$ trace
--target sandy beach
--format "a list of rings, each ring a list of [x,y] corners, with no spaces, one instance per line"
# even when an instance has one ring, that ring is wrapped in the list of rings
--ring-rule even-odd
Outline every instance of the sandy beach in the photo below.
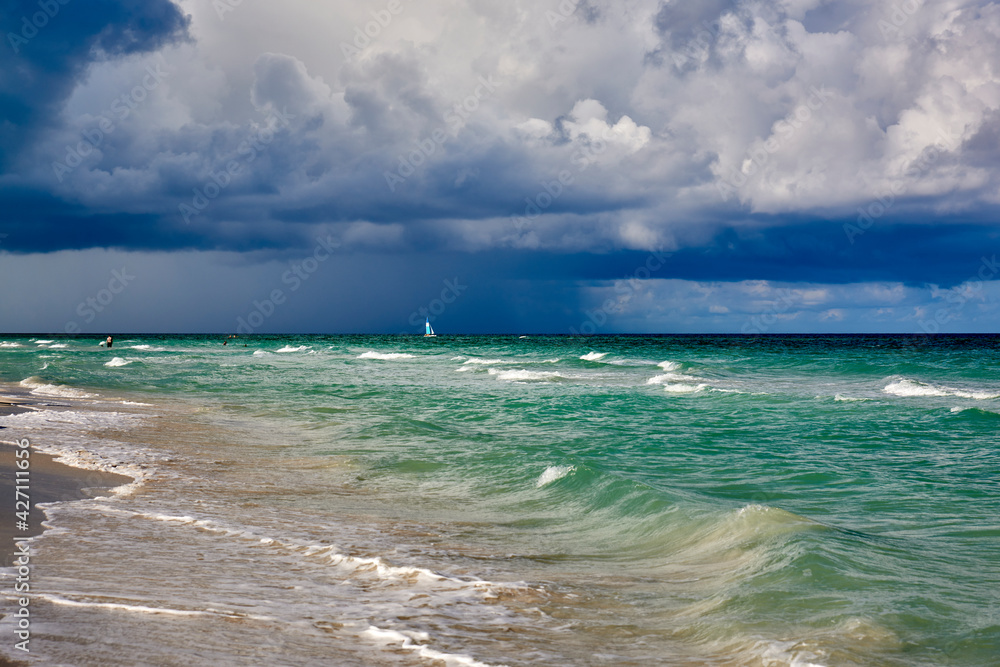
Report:
[[[43,530],[44,513],[37,504],[90,497],[89,489],[108,488],[128,483],[133,480],[126,476],[72,467],[56,461],[50,456],[31,449],[27,493],[30,498],[31,506],[27,530],[19,530],[16,525],[16,469],[15,446],[0,443],[0,494],[4,508],[9,508],[6,519],[0,521],[0,557],[3,567],[10,567],[14,551],[14,537],[39,535]],[[5,398],[0,400],[0,415],[18,414],[30,410],[14,400]],[[7,429],[0,428],[0,436]]]
[[[0,443],[0,495],[6,508],[11,508],[7,520],[0,521],[0,555],[3,567],[10,567],[14,556],[14,537],[39,535],[43,530],[44,513],[37,504],[86,497],[88,489],[113,487],[131,481],[129,477],[76,468],[57,462],[50,456],[32,450],[30,457],[28,493],[31,505],[27,530],[19,530],[15,524],[16,482],[16,447]],[[16,414],[30,411],[15,400],[5,398],[0,401],[0,416]],[[0,667],[16,667],[28,664],[0,657]]]

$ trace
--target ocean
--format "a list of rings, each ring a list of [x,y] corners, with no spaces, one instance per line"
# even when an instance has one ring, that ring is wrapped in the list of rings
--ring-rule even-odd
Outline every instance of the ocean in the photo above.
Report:
[[[107,350],[94,338],[0,336],[0,393],[33,402],[33,412],[0,417],[0,441],[23,440],[74,465],[129,474],[136,483],[47,507],[49,530],[32,540],[31,654],[16,651],[12,615],[0,621],[0,652],[39,664],[98,665],[907,665],[998,665],[1000,649],[1000,336],[436,336],[240,336],[123,335]],[[13,570],[3,571],[4,614],[17,609]]]

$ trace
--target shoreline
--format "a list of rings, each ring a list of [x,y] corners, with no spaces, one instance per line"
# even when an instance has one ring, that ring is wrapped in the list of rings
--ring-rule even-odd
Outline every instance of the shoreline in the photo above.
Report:
[[[30,448],[30,456],[26,459],[17,459],[16,454],[20,447],[0,441],[0,498],[7,515],[0,519],[0,567],[13,567],[16,554],[15,538],[35,537],[42,534],[46,528],[43,523],[48,517],[38,504],[85,499],[94,496],[91,490],[103,490],[134,482],[133,477],[76,467],[59,462],[51,455]],[[8,392],[0,397],[0,417],[33,412],[30,401]],[[30,508],[26,529],[18,529],[16,486],[22,484],[22,492],[30,498]],[[0,654],[0,667],[26,667],[28,663]],[[27,483],[16,475],[19,460],[29,460]],[[0,426],[0,436],[15,435],[8,427]]]
[[[30,510],[27,530],[19,530],[15,524],[17,472],[15,452],[20,448],[10,444],[0,443],[0,496],[5,517],[0,520],[0,567],[10,567],[14,559],[15,547],[14,537],[33,537],[41,534],[46,528],[41,524],[47,517],[38,504],[85,499],[95,496],[87,490],[107,489],[134,482],[133,478],[129,476],[75,467],[56,461],[53,456],[31,449],[27,490],[23,490],[30,498]],[[7,406],[0,405],[0,414],[15,414],[7,411]]]

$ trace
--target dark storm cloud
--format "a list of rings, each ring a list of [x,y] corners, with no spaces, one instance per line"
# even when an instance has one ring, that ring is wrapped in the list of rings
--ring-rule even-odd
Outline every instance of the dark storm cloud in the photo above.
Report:
[[[531,291],[532,312],[552,329],[579,322],[573,311],[587,285],[633,276],[652,251],[671,255],[652,278],[692,283],[760,281],[836,284],[845,300],[859,281],[956,286],[973,274],[982,254],[996,251],[995,217],[1000,199],[1000,84],[991,66],[1000,59],[1000,7],[992,3],[936,4],[791,0],[778,3],[615,1],[407,3],[387,20],[374,22],[366,6],[347,3],[242,3],[220,18],[209,0],[188,0],[183,11],[170,2],[51,0],[52,13],[29,39],[16,40],[40,4],[7,0],[1,6],[5,40],[0,80],[0,251],[35,255],[111,247],[122,252],[241,254],[261,267],[307,251],[322,237],[384,269],[369,283],[387,292],[421,264],[399,258],[419,255],[472,277],[494,305],[464,305],[471,322],[491,311],[513,316],[521,289]],[[711,313],[736,312],[739,285],[717,304]],[[383,330],[396,320],[373,315],[366,323]]]
[[[967,281],[977,269],[982,257],[1000,256],[1000,231],[996,227],[977,224],[957,224],[945,229],[926,224],[883,224],[872,228],[853,245],[848,242],[840,223],[821,220],[756,227],[740,230],[724,229],[707,244],[654,254],[665,259],[652,278],[734,282],[749,280],[762,280],[791,283],[802,281],[828,284],[891,281],[918,287],[929,283],[949,287]],[[615,280],[630,276],[644,264],[650,252],[622,251],[607,255],[587,253],[559,254],[540,254],[531,260],[516,252],[498,253],[491,256],[492,264],[500,275],[545,280],[579,279],[593,281]]]
[[[884,223],[871,228],[852,245],[848,241],[841,223],[825,221],[812,221],[767,228],[748,233],[727,229],[709,248],[687,248],[673,255],[664,271],[672,277],[700,280],[767,280],[788,282],[805,281],[832,284],[884,281],[897,281],[907,285],[920,286],[929,283],[952,286],[968,280],[984,254],[988,257],[1000,251],[1000,232],[993,226],[978,224],[953,224],[946,229],[929,224],[900,224]]]
[[[157,49],[166,43],[183,38],[189,21],[171,1],[164,0],[4,0],[0,4],[0,29],[4,37],[0,74],[0,168],[8,166],[21,148],[54,123],[65,99],[86,75],[87,67],[93,62]]]

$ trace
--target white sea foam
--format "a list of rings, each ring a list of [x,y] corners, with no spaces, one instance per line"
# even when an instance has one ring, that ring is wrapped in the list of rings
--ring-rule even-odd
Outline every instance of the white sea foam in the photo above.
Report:
[[[255,350],[252,354],[252,356],[257,357],[272,356],[272,353],[267,351],[261,350]]]
[[[38,345],[46,345],[51,344],[55,342],[54,340],[43,340],[33,339],[32,342],[34,342]]]
[[[646,385],[663,385],[664,391],[677,394],[692,393],[698,393],[711,386],[703,382],[703,378],[686,374],[673,372],[667,372],[647,379]],[[681,365],[670,361],[657,364],[662,368],[666,369],[679,370]],[[742,393],[735,390],[726,390],[726,393]]]
[[[766,505],[755,503],[750,503],[740,508],[736,511],[736,515],[740,517],[747,515],[752,515],[762,513],[766,513],[772,509]]]
[[[120,357],[115,357],[104,364],[107,367],[119,367],[127,365],[133,362],[130,360],[126,360]]]
[[[68,347],[68,345],[64,343],[55,343],[48,346],[49,349],[63,349]]]
[[[950,395],[949,393],[933,385],[907,379],[902,379],[888,384],[883,390],[883,392],[892,395],[909,397],[928,396],[941,397]]]
[[[369,351],[363,353],[356,358],[361,359],[393,360],[395,360],[415,358],[415,355],[404,353],[382,353],[373,351]]]
[[[294,347],[286,345],[275,352],[278,353],[287,353],[302,352],[308,350],[310,346],[302,346]]]
[[[572,473],[576,470],[575,466],[570,465],[566,466],[550,466],[541,474],[536,483],[536,488],[540,488],[545,486]]]
[[[679,370],[683,367],[680,363],[672,361],[664,361],[657,364],[657,366],[666,371],[675,371]]]
[[[155,471],[151,465],[161,458],[152,455],[148,451],[105,438],[95,439],[89,432],[109,429],[120,430],[129,428],[144,416],[128,413],[84,411],[37,410],[16,415],[0,416],[0,425],[8,426],[22,437],[29,437],[34,448],[41,452],[52,456],[60,463],[84,470],[95,470],[129,476],[132,481],[108,490],[108,494],[116,496],[127,496],[134,492]]]
[[[954,390],[953,395],[957,397],[978,400],[990,400],[1000,398],[1000,393],[993,393],[985,391],[970,391]]]
[[[346,555],[333,551],[333,547],[322,547],[308,555],[323,551],[330,551],[322,555],[333,565],[344,567],[355,571],[375,574],[383,579],[393,579],[399,581],[408,581],[441,582],[450,581],[463,586],[479,582],[468,582],[444,576],[424,568],[392,566],[388,564],[380,557],[365,558]]]
[[[121,429],[129,428],[139,421],[143,416],[122,412],[108,412],[96,410],[55,410],[47,409],[17,414],[0,416],[0,424],[14,426],[20,429],[36,429],[57,426],[69,426],[76,431],[90,430]]]
[[[95,394],[91,394],[78,389],[59,385],[55,385],[47,383],[36,377],[30,377],[19,382],[20,386],[31,389],[31,393],[35,395],[48,396],[54,396],[70,398],[90,398],[95,397]]]
[[[206,610],[191,610],[157,607],[135,604],[99,602],[74,600],[50,594],[35,593],[34,596],[58,605],[104,609],[136,613],[181,616],[220,616],[232,618],[247,619],[266,621],[274,621],[273,617],[246,614],[242,612],[212,609]]]
[[[695,385],[694,384],[678,383],[668,383],[664,385],[664,390],[669,393],[675,393],[679,394],[690,393],[697,393],[705,390],[709,385],[703,383]]]
[[[415,633],[411,632],[406,634],[398,631],[381,629],[371,625],[362,634],[380,642],[391,644],[399,642],[402,649],[413,651],[422,658],[443,663],[448,667],[458,666],[469,667],[492,667],[486,663],[482,663],[467,655],[441,652],[422,644],[418,644],[413,640],[426,641],[430,637],[425,633]]]
[[[159,614],[179,616],[206,616],[211,614],[205,611],[173,609],[152,607],[119,603],[87,602],[67,599],[53,595],[36,593],[34,596],[58,605],[94,608],[153,614]]]
[[[593,351],[578,357],[582,360],[587,361],[598,361],[604,358],[609,353],[601,353]]]
[[[969,411],[974,411],[980,413],[997,415],[999,412],[993,410],[989,410],[977,407],[965,406],[957,406],[950,408],[950,412],[955,414],[964,412]]]
[[[146,416],[132,413],[99,410],[51,409],[38,409],[28,413],[13,415],[0,416],[0,424],[10,423],[4,420],[19,420],[18,428],[32,428],[37,426],[60,425],[58,424],[73,425],[75,431],[88,430],[113,429],[123,429],[130,428]]]
[[[119,403],[123,405],[139,406],[148,407],[152,407],[152,404],[144,403],[140,402],[136,402],[125,400],[119,401]]]
[[[868,401],[873,400],[869,398],[857,397],[849,397],[838,393],[835,395],[834,400],[838,402],[855,402]]]
[[[166,351],[166,348],[162,347],[157,347],[146,344],[142,344],[138,345],[134,345],[128,346],[132,349],[140,350],[145,351],[152,351],[157,352],[162,351]]]
[[[465,361],[463,365],[490,365],[504,363],[503,359],[484,359],[472,357]]]
[[[651,385],[660,384],[664,384],[680,382],[697,382],[703,378],[684,374],[674,373],[665,373],[649,378],[646,383]]]
[[[522,370],[517,369],[509,370],[502,370],[494,368],[489,368],[489,374],[494,375],[500,380],[512,382],[551,382],[566,377],[554,371],[545,372]]]
[[[987,400],[1000,398],[1000,394],[986,391],[966,390],[936,385],[904,378],[890,383],[883,389],[883,393],[904,397],[944,397],[949,396],[979,400]]]
[[[465,357],[463,356],[455,356],[450,359],[450,361],[461,361],[465,359]]]
[[[13,342],[2,341],[0,344],[0,348],[14,348],[21,347],[21,343]]]
[[[332,544],[303,544],[281,539],[266,537],[247,529],[224,524],[210,519],[200,519],[187,515],[172,515],[153,512],[136,512],[110,507],[100,507],[101,512],[125,515],[184,526],[230,538],[249,541],[264,547],[284,549],[299,554],[308,559],[325,563],[348,571],[347,576],[354,574],[375,576],[390,583],[406,584],[421,583],[443,590],[474,592],[477,596],[496,597],[496,590],[520,590],[526,587],[525,583],[508,584],[476,579],[463,579],[444,575],[421,567],[389,565],[380,557],[363,557],[347,555],[339,552]]]
[[[787,665],[791,667],[826,667],[823,663],[813,662],[821,658],[817,654],[807,650],[796,649],[798,642],[792,641],[760,640],[753,645],[753,652],[758,654],[763,661],[763,665]]]

